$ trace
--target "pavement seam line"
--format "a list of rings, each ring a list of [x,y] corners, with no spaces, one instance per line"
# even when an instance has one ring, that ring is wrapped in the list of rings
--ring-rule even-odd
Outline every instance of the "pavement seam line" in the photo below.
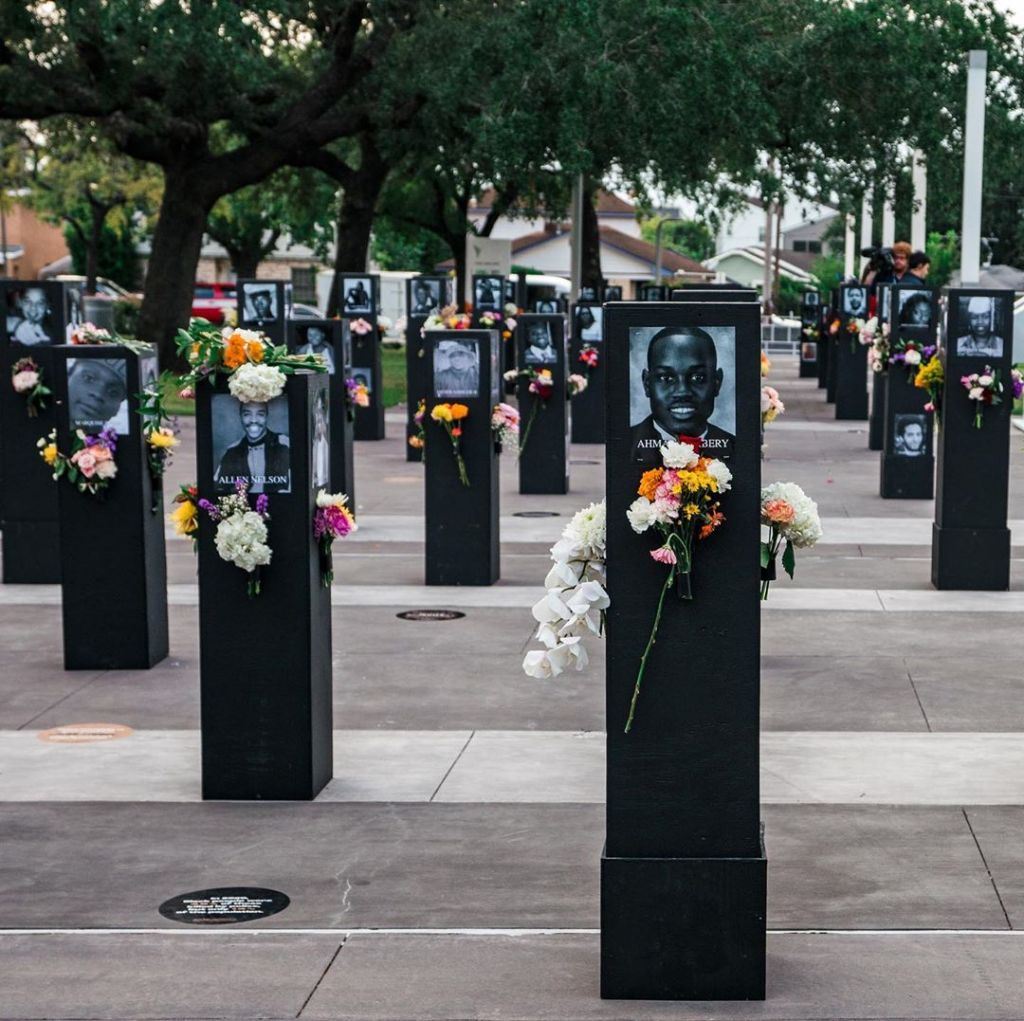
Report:
[[[967,825],[996,896],[1001,909],[1006,920],[1007,928],[1012,931],[1014,928],[1011,921],[994,877],[968,815],[966,808],[961,805],[961,811]]]
[[[474,729],[471,733],[440,781],[431,796],[428,803],[433,803],[441,788],[461,759],[468,746],[475,736],[476,730]]]
[[[906,660],[904,660],[904,665],[908,679],[918,705],[922,713],[928,733],[934,732],[931,725],[909,668],[906,664]]]
[[[299,1010],[295,1016],[298,1020],[307,1007],[329,971],[337,959],[348,940],[349,937],[347,933],[343,938],[320,975],[311,991],[303,1002]]]
[[[68,699],[79,693],[110,671],[102,670],[87,679],[83,684],[56,701],[51,705],[45,708],[15,729],[19,731],[29,728],[34,722],[47,713],[53,710]]]

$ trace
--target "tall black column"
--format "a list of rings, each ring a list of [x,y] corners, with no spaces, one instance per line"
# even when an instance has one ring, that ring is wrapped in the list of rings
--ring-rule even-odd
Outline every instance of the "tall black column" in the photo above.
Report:
[[[284,393],[267,406],[268,444],[286,449],[286,464],[265,465],[269,503],[268,542],[272,550],[270,565],[260,568],[261,592],[252,598],[247,595],[248,574],[241,568],[220,558],[215,547],[216,524],[201,512],[198,531],[202,765],[204,799],[263,800],[309,800],[316,796],[333,774],[330,591],[321,583],[318,547],[312,532],[316,490],[313,479],[315,418],[328,384],[327,375],[301,372],[288,377]],[[231,450],[244,442],[240,423],[243,405],[230,395],[225,381],[197,386],[197,481],[200,497],[215,502],[219,494],[232,489],[234,478],[246,478]]]
[[[818,292],[806,292],[801,305],[800,314],[801,332],[799,362],[799,378],[817,378],[818,370],[817,360],[818,350],[816,336],[819,308],[819,297]]]
[[[608,729],[606,843],[602,860],[601,991],[605,999],[760,999],[765,991],[766,862],[759,818],[759,563],[753,553],[759,542],[760,448],[759,310],[754,304],[613,304],[606,306],[607,400],[607,559],[608,591],[606,695]],[[656,642],[652,645],[632,730],[623,733],[640,662],[651,630],[667,569],[648,555],[659,541],[651,533],[635,534],[625,516],[644,470],[659,466],[657,423],[662,412],[646,395],[641,371],[648,366],[652,340],[665,328],[688,331],[688,352],[659,364],[665,375],[689,380],[696,347],[706,368],[708,343],[723,379],[706,432],[704,453],[725,458],[733,474],[732,490],[722,498],[726,525],[694,549],[692,602],[668,593]]]
[[[888,368],[884,404],[884,446],[881,458],[880,494],[883,498],[930,499],[934,496],[934,452],[933,448],[934,416],[924,408],[928,400],[928,392],[915,386],[917,360],[935,348],[938,322],[938,291],[927,287],[913,288],[906,285],[889,289],[892,312],[890,319],[890,348],[894,356],[907,358],[906,344],[913,345],[912,365],[897,361]]]
[[[75,429],[94,436],[105,426],[116,430],[115,476],[99,495],[80,491],[64,477],[53,483],[58,492],[59,506],[64,662],[67,670],[148,669],[168,655],[168,622],[162,481],[152,477],[136,396],[158,377],[156,351],[141,355],[125,347],[110,345],[77,345],[54,348],[54,389],[58,404],[57,424],[58,448],[70,457]],[[97,414],[95,377],[107,390],[119,384],[125,395],[118,408],[111,405],[109,418],[90,420],[89,416]],[[97,628],[97,612],[102,612],[104,625]]]
[[[326,320],[292,319],[289,325],[289,349],[300,354],[320,354],[328,366],[328,388],[329,410],[326,423],[329,431],[329,484],[318,483],[333,492],[343,492],[349,499],[349,506],[355,509],[356,505],[353,438],[356,409],[349,398],[347,383],[351,370],[351,342],[348,321],[339,319]],[[322,470],[315,472],[317,478],[322,477]],[[324,423],[322,415],[319,420],[322,429]]]
[[[500,398],[499,336],[492,330],[428,331],[428,395],[426,403],[425,492],[426,584],[430,585],[491,585],[499,579],[499,514],[498,461],[491,429],[492,410]],[[470,484],[462,484],[451,442],[443,427],[431,419],[432,408],[443,403],[459,403],[469,408],[469,415],[460,422],[460,449]]]
[[[291,281],[280,280],[244,279],[238,281],[236,295],[238,325],[244,329],[260,331],[270,338],[279,347],[287,342],[288,322],[292,315],[293,295]]]
[[[870,350],[867,357],[871,372],[868,441],[868,450],[882,451],[884,446],[885,406],[886,379],[888,370],[888,360],[884,361],[880,370],[876,370]],[[891,285],[883,284],[876,287],[876,308],[877,330],[881,333],[888,323],[888,307],[891,296]]]
[[[836,420],[868,420],[867,364],[866,349],[861,343],[858,333],[849,330],[856,319],[867,319],[867,288],[860,285],[845,285],[839,289],[839,313],[840,327],[831,353],[836,361],[835,414]]]
[[[1002,290],[949,290],[944,352],[945,382],[942,396],[937,465],[936,512],[932,540],[932,583],[937,589],[1006,590],[1009,586],[1010,533],[1007,527],[1008,471],[1012,393],[1010,382],[1014,292]],[[981,428],[975,428],[976,406],[961,383],[962,376],[985,371],[987,366],[996,371],[1004,387],[1001,404],[985,407]]]
[[[2,280],[0,284],[0,477],[4,480],[0,495],[0,514],[3,524],[3,582],[55,584],[61,582],[57,494],[50,471],[40,458],[36,443],[56,426],[55,393],[43,398],[44,407],[35,406],[33,416],[26,395],[14,391],[12,377],[15,364],[24,359],[31,359],[37,367],[42,385],[55,391],[55,365],[52,346],[66,343],[71,311],[77,307],[68,286],[58,282]]]
[[[567,395],[567,374],[566,318],[561,315],[526,314],[519,317],[516,333],[517,363],[521,369],[550,370],[553,380],[551,395],[545,401],[529,390],[529,382],[521,378],[517,385],[517,400],[520,412],[519,490],[521,494],[563,494],[569,492],[569,399]]]
[[[830,349],[828,330],[831,319],[830,306],[824,305],[819,309],[818,322],[817,355],[817,384],[819,389],[826,389],[828,377],[828,360]]]
[[[574,443],[605,443],[605,388],[606,368],[604,364],[603,324],[604,310],[601,305],[580,302],[572,306],[569,358],[570,371],[578,371],[586,368],[580,360],[581,351],[586,347],[595,347],[598,352],[598,365],[588,369],[588,389],[573,400],[571,419],[571,438]]]
[[[420,400],[426,400],[429,374],[428,339],[423,333],[423,327],[427,319],[426,315],[410,315],[407,320],[406,343],[406,372],[407,392],[406,415],[406,460],[410,462],[422,462],[424,453],[421,448],[412,446],[408,441],[419,434],[419,428],[415,420]]]
[[[383,380],[381,350],[381,339],[375,315],[348,318],[352,352],[352,378],[358,383],[365,385],[368,390],[369,406],[356,408],[353,432],[355,440],[379,441],[385,439],[385,409],[383,397]]]

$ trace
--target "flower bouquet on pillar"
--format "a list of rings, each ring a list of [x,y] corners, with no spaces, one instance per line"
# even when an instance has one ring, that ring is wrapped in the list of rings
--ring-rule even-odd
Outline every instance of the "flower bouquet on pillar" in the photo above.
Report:
[[[660,448],[663,467],[644,472],[638,490],[639,496],[626,512],[633,531],[641,534],[654,527],[662,534],[663,544],[648,553],[654,560],[667,566],[668,570],[659,599],[651,632],[640,663],[625,729],[630,732],[649,654],[656,640],[666,595],[674,585],[679,599],[692,599],[691,581],[695,540],[708,538],[726,519],[720,508],[719,497],[731,488],[732,474],[722,460],[700,456],[690,443],[669,442]]]
[[[431,419],[441,425],[445,430],[449,438],[457,465],[460,482],[467,488],[471,485],[460,445],[462,430],[461,422],[469,415],[469,408],[464,404],[447,402],[435,405],[430,414]]]
[[[761,490],[761,525],[767,529],[767,539],[762,540],[760,552],[761,576],[761,600],[767,600],[771,582],[777,577],[776,563],[780,548],[782,549],[782,566],[792,580],[795,569],[795,548],[810,548],[821,538],[822,530],[816,504],[796,483],[774,482]]]
[[[344,537],[357,530],[358,526],[348,505],[348,497],[343,494],[330,494],[321,488],[316,497],[316,509],[313,522],[313,533],[319,547],[321,580],[324,587],[330,587],[334,580],[332,547],[335,539]]]

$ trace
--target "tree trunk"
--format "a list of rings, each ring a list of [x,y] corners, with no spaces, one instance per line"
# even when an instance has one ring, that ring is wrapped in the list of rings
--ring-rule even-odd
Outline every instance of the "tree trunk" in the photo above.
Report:
[[[261,261],[262,248],[254,249],[247,247],[243,249],[228,250],[232,269],[235,275],[236,280],[252,279],[257,276],[258,267]]]
[[[596,190],[589,179],[585,182],[583,198],[583,212],[581,236],[582,257],[581,276],[581,287],[594,287],[598,294],[603,285],[603,276],[601,264],[600,238],[597,214],[594,198]]]
[[[386,180],[388,168],[385,160],[371,140],[364,135],[360,142],[361,164],[343,184],[344,188],[339,211],[335,263],[335,279],[332,285],[327,313],[331,317],[337,315],[339,306],[338,278],[341,273],[365,271],[368,263],[370,241],[377,203]]]
[[[91,210],[91,227],[86,249],[86,273],[85,294],[92,295],[97,294],[97,279],[98,273],[99,251],[104,223],[109,209],[98,202],[90,202]]]

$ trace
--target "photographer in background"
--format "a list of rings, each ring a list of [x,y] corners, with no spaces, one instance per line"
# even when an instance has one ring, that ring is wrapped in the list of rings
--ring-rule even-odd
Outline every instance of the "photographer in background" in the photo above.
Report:
[[[922,251],[914,251],[911,255],[909,261],[909,271],[903,282],[912,284],[915,282],[912,277],[921,283],[926,282],[930,269],[930,260],[926,253]]]
[[[895,243],[892,248],[888,267],[877,274],[871,282],[875,285],[882,284],[899,284],[905,279],[908,273],[912,247],[909,243],[902,241]]]

